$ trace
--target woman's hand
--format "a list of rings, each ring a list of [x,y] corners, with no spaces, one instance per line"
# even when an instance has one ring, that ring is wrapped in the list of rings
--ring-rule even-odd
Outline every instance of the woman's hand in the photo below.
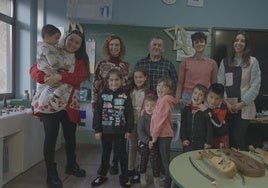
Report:
[[[62,77],[60,74],[48,74],[50,75],[45,75],[44,80],[45,83],[50,86],[54,86],[59,82],[61,81]]]

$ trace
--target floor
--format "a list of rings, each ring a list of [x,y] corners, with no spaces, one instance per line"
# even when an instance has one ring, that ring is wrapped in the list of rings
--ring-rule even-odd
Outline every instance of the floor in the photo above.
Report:
[[[100,145],[82,144],[77,145],[77,156],[78,162],[81,168],[85,169],[87,172],[87,176],[84,178],[79,178],[65,174],[64,172],[65,166],[65,151],[63,147],[56,152],[56,159],[58,171],[60,177],[63,182],[63,188],[86,188],[91,187],[90,183],[98,176],[96,172],[99,166],[101,154],[100,149]],[[47,188],[46,181],[46,170],[44,160],[34,166],[30,169],[24,173],[18,176],[7,184],[2,187],[4,188]],[[120,188],[119,180],[118,175],[112,175],[108,174],[108,181],[102,185],[98,187],[103,188],[109,188],[113,187],[116,188]],[[153,188],[153,181],[151,175],[151,170],[149,165],[148,171],[149,175],[149,184],[148,188]],[[171,150],[171,157],[178,156],[179,152]],[[130,188],[136,188],[141,187],[139,184],[132,184]]]

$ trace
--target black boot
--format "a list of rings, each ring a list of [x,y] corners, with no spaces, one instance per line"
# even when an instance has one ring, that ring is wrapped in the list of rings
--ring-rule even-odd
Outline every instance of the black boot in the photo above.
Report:
[[[53,164],[47,164],[47,184],[49,187],[50,188],[61,188],[63,187],[62,182],[58,176],[57,168],[56,167],[56,163],[51,163]]]
[[[86,176],[86,172],[85,170],[80,168],[78,164],[76,162],[71,165],[67,165],[65,173],[71,175],[73,175],[77,177],[84,177]]]

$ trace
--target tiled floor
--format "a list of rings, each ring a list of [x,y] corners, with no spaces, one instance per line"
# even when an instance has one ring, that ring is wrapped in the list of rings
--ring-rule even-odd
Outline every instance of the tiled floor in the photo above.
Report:
[[[56,159],[58,170],[59,175],[63,182],[63,188],[88,188],[92,186],[90,184],[93,179],[97,177],[97,170],[100,163],[101,152],[100,149],[100,145],[80,144],[77,147],[77,156],[78,162],[81,168],[84,168],[87,172],[87,176],[84,178],[79,178],[72,176],[70,176],[64,173],[65,165],[65,151],[63,147],[57,151],[56,155]],[[47,188],[46,181],[46,170],[44,161],[42,161],[24,173],[20,175],[8,183],[2,188]],[[108,181],[102,185],[98,187],[102,188],[119,188],[121,187],[119,183],[118,175],[112,175],[108,174]],[[149,184],[148,188],[153,188],[152,176],[149,180]],[[141,187],[139,184],[133,184],[130,188],[136,188]],[[179,152],[171,152],[171,156],[176,156]],[[152,169],[148,168],[148,173],[151,174],[151,170]]]

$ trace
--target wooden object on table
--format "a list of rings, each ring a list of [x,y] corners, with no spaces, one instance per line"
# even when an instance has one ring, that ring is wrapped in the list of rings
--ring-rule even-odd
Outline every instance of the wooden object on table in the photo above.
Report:
[[[249,145],[249,150],[253,152],[261,154],[263,158],[264,163],[268,168],[268,152],[260,148],[254,148],[254,146],[253,145]]]
[[[236,167],[233,161],[231,161],[215,155],[210,151],[203,150],[199,152],[199,154],[202,158],[206,158],[219,172],[228,177],[232,178],[236,175],[237,171]]]
[[[265,168],[263,164],[251,157],[241,152],[234,148],[229,149],[225,148],[221,149],[228,157],[229,155],[230,160],[234,162],[237,168],[243,175],[251,177],[260,177],[265,175]]]

